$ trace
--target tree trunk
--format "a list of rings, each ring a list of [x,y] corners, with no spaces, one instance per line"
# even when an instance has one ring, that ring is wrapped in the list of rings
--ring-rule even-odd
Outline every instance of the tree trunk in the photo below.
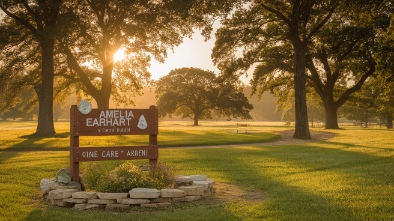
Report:
[[[391,112],[387,113],[387,127],[388,129],[392,129],[393,127],[393,114],[394,113]]]
[[[109,105],[112,88],[112,82],[113,62],[113,58],[108,58],[108,60],[103,61],[104,66],[103,69],[102,79],[101,84],[101,88],[98,92],[98,97],[94,97],[97,103],[99,109],[109,109]]]
[[[200,125],[198,123],[198,115],[194,115],[194,124],[192,125],[196,126]]]
[[[325,117],[326,117],[325,121],[326,121],[325,125],[325,129],[339,129],[338,123],[337,112],[337,108],[331,107],[325,107]]]
[[[56,133],[54,128],[53,113],[53,97],[54,75],[54,57],[53,59],[54,51],[54,39],[47,39],[41,42],[42,63],[41,84],[35,86],[35,90],[37,94],[39,103],[38,124],[37,123],[36,135],[41,136],[51,136]]]
[[[294,51],[294,64],[295,68],[294,79],[295,101],[295,131],[293,137],[299,139],[311,139],[311,137],[309,129],[307,108],[306,99],[306,78],[305,71],[306,67],[305,60],[305,55],[306,53],[302,43],[297,36],[293,33],[293,42],[292,40]]]
[[[99,93],[99,95],[103,95],[95,98],[95,99],[97,103],[98,109],[109,109],[110,91],[109,94]]]

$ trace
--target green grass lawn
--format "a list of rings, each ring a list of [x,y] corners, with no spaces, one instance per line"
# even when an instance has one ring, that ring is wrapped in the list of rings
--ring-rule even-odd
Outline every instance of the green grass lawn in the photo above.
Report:
[[[193,127],[186,125],[160,124],[159,145],[166,147],[160,149],[159,160],[169,164],[175,168],[177,174],[206,174],[220,185],[231,186],[252,193],[261,193],[264,197],[258,201],[242,197],[180,204],[163,209],[138,209],[126,212],[117,212],[96,210],[92,211],[79,211],[48,206],[41,202],[39,183],[42,178],[53,178],[58,169],[69,166],[67,123],[56,124],[56,129],[59,134],[57,138],[40,138],[28,136],[34,132],[34,124],[0,122],[0,220],[181,220],[394,220],[394,130],[376,129],[346,128],[342,130],[329,130],[335,137],[322,141],[303,144],[273,145],[257,145],[248,143],[257,143],[278,138],[278,131],[290,129],[282,126],[270,127],[254,125],[248,134],[236,134],[232,125],[219,123]],[[109,137],[109,139],[86,140],[84,145],[104,145],[108,143],[122,144],[135,138]],[[246,143],[238,146],[218,148],[168,148],[172,146],[230,144],[244,142]],[[133,143],[146,142],[142,139]]]

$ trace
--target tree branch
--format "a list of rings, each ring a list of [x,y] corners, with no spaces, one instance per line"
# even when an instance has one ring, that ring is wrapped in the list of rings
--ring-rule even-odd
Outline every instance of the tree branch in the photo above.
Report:
[[[94,97],[96,97],[98,93],[98,91],[91,82],[88,76],[83,70],[76,59],[73,55],[71,51],[67,46],[60,44],[60,46],[66,55],[72,67],[76,72],[80,78],[80,79],[82,83],[86,88],[89,93],[90,94]]]
[[[37,35],[37,31],[35,27],[32,25],[26,20],[12,13],[5,8],[4,5],[0,4],[0,7],[6,14],[7,15],[14,19],[30,30],[33,34]]]

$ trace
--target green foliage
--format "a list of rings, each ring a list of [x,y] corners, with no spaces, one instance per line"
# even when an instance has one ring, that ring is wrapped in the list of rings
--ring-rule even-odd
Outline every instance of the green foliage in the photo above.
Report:
[[[373,122],[379,120],[382,122],[386,121],[388,128],[392,122],[392,117],[394,110],[394,89],[393,91],[394,82],[390,82],[387,78],[387,75],[381,74],[373,78],[366,82],[362,90],[355,93],[343,107],[340,112],[349,119],[364,122],[367,127],[369,122]]]
[[[296,107],[301,104],[300,93],[292,93],[300,87],[304,87],[305,83],[301,82],[296,88],[294,83],[302,77],[296,73],[306,74],[309,81],[307,85],[315,89],[326,112],[326,124],[331,128],[337,128],[337,109],[344,104],[351,94],[358,90],[368,77],[374,74],[375,68],[375,58],[383,51],[377,51],[377,40],[385,31],[392,16],[391,1],[386,1],[259,1],[238,9],[223,22],[216,35],[217,40],[212,55],[214,62],[223,73],[230,74],[243,74],[250,68],[254,68],[253,77],[251,81],[253,91],[261,94],[268,90],[278,96],[280,101],[295,99]],[[387,50],[387,46],[392,44],[391,38],[382,39],[383,45],[379,46]],[[296,47],[305,49],[305,55],[300,54]],[[305,59],[305,65],[303,60],[297,61],[297,55]],[[302,68],[303,64],[308,69]],[[383,56],[386,60],[389,56]],[[296,110],[295,114],[301,112]],[[280,97],[290,97],[289,99]],[[277,109],[286,109],[282,107]]]
[[[127,192],[134,188],[142,187],[147,188],[154,188],[159,189],[171,187],[174,182],[174,171],[167,165],[158,163],[156,167],[152,168],[148,171],[143,171],[138,167],[130,162],[126,162],[113,169],[112,164],[106,164],[102,163],[92,163],[88,165],[83,173],[82,180],[87,189],[102,192],[112,192],[116,193]]]

